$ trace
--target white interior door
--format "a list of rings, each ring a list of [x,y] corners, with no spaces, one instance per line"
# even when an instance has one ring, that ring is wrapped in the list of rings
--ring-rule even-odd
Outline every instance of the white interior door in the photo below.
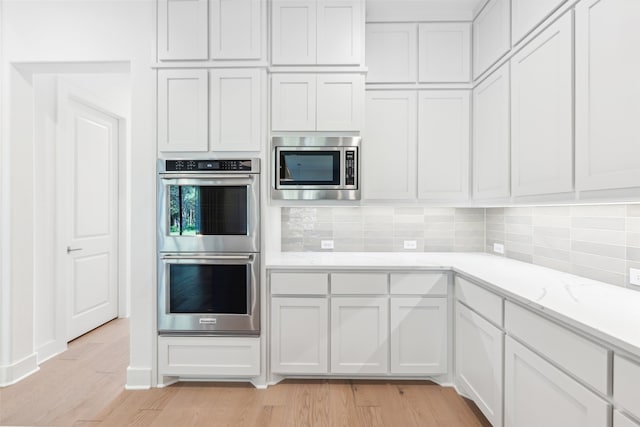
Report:
[[[60,99],[60,117],[61,129],[59,167],[59,204],[57,210],[60,235],[58,248],[62,253],[60,267],[61,290],[66,290],[67,338],[71,340],[117,317],[117,299],[118,277],[117,273],[118,197],[118,150],[119,128],[117,118],[93,107],[90,103],[72,96],[65,96]]]

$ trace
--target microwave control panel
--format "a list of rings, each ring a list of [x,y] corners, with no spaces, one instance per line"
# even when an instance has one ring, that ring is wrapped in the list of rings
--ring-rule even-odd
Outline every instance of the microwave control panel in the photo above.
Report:
[[[355,150],[346,150],[345,153],[345,185],[350,186],[356,186],[355,177],[355,170],[356,166],[355,161]]]
[[[166,160],[166,172],[200,172],[207,171],[220,172],[239,171],[250,172],[252,169],[252,160],[245,160],[230,159],[226,160]]]

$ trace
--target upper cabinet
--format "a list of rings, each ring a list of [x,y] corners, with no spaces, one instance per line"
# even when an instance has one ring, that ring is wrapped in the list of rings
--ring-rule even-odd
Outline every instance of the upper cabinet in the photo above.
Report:
[[[637,27],[640,20],[640,2],[632,0],[582,0],[576,7],[576,186],[578,190],[616,189],[640,186],[640,105],[640,86],[637,82],[640,71],[640,32]]]
[[[419,82],[466,82],[470,80],[471,58],[471,25],[467,23],[426,23],[419,25],[419,47],[418,54],[419,74]]]
[[[510,0],[490,0],[476,18],[473,25],[473,69],[474,79],[478,77],[508,52],[511,46],[510,39]]]
[[[422,24],[408,23],[399,24],[373,23],[366,26],[366,61],[369,72],[367,76],[367,83],[439,83],[468,82],[470,78],[471,50],[471,25],[467,23],[426,23]]]
[[[511,73],[512,77],[511,102],[512,191],[513,196],[537,195],[569,192],[573,190],[573,108],[572,14],[567,13],[511,58]]]
[[[363,4],[362,0],[274,0],[272,4],[272,64],[277,65],[360,65],[362,61],[362,36],[364,21]]]
[[[261,0],[158,0],[158,60],[163,61],[180,60],[184,61],[201,60],[257,60],[262,58],[265,33],[265,2]]]
[[[510,194],[510,167],[509,100],[510,92],[509,65],[507,62],[473,89],[473,198],[477,200],[507,198]]]
[[[159,60],[208,60],[208,20],[207,16],[208,0],[158,0],[158,40],[157,44]]]
[[[366,24],[366,64],[369,70],[367,76],[367,83],[412,83],[417,81],[417,25],[412,23],[393,24],[379,23]]]
[[[525,36],[567,0],[511,0],[512,16],[512,41],[514,45],[524,38]]]

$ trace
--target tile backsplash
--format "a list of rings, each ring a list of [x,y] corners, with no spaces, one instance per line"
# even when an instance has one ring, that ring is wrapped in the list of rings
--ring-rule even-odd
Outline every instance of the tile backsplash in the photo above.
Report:
[[[282,208],[282,230],[281,239],[282,251],[321,251],[321,240],[333,240],[335,252],[385,252],[400,251],[423,252],[435,251],[450,252],[460,252],[483,251],[485,246],[485,210],[471,208],[374,207],[318,207]],[[404,249],[405,240],[416,242],[416,249]]]
[[[629,268],[640,268],[640,204],[483,208],[364,207],[282,207],[282,226],[281,243],[282,251],[321,251],[321,240],[332,240],[336,252],[470,252],[485,251],[493,254],[493,243],[503,243],[506,257],[556,269],[617,285],[640,289],[629,284]],[[416,249],[404,249],[405,240],[416,242]]]

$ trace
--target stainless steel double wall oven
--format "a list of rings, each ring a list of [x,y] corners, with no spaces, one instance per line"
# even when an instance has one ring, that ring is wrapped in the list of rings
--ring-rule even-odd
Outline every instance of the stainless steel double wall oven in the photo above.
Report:
[[[193,160],[159,160],[158,170],[158,333],[176,333],[218,335],[254,335],[260,333],[260,288],[259,284],[260,244],[260,168],[259,159],[235,159]]]

